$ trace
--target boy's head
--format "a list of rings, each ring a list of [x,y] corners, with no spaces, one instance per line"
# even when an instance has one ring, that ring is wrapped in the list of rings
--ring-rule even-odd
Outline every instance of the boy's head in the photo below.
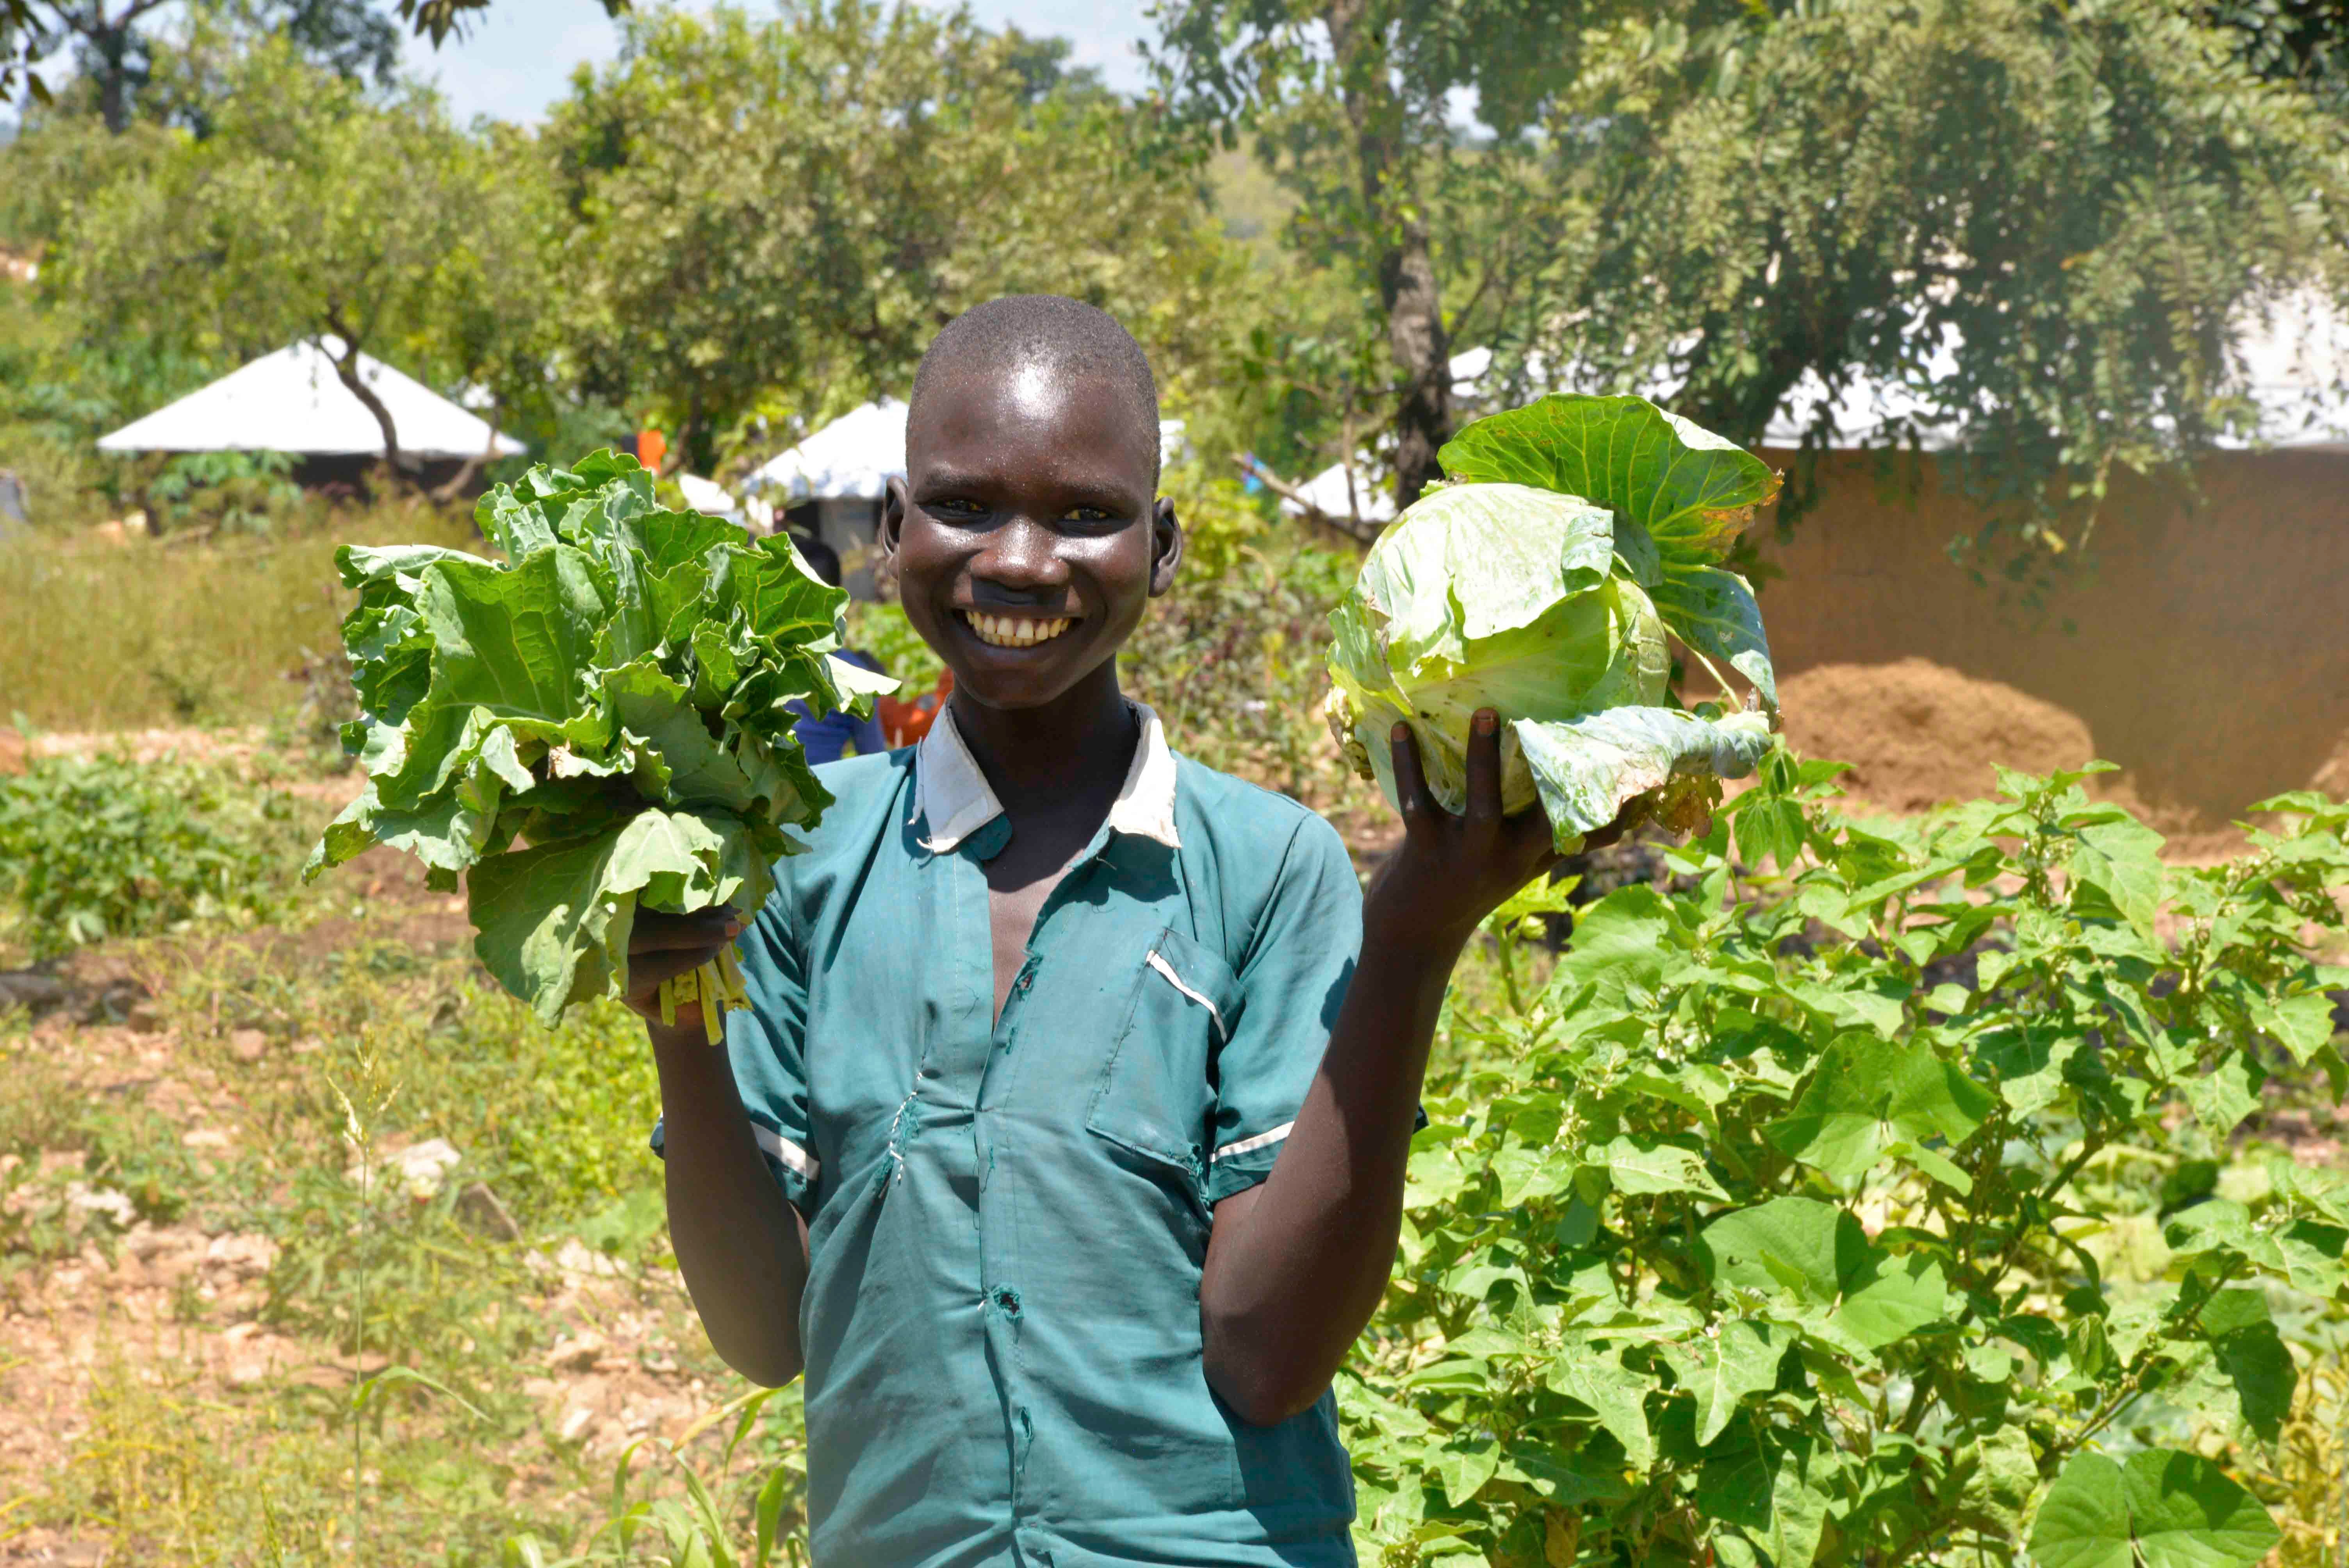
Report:
[[[998,298],[965,313],[938,334],[916,371],[908,414],[905,479],[891,482],[881,529],[908,618],[956,674],[957,692],[987,707],[1033,707],[1052,702],[1109,666],[1152,598],[1171,585],[1183,542],[1172,504],[1155,497],[1160,442],[1154,384],[1140,346],[1106,313],[1057,295]]]

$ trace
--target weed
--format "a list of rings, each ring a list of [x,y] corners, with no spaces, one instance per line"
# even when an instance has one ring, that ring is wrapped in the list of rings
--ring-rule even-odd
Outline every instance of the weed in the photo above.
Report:
[[[249,923],[274,911],[292,843],[290,803],[275,793],[256,796],[211,770],[175,767],[141,767],[119,758],[45,758],[20,777],[0,779],[0,892],[20,906],[19,934],[37,960],[106,938],[226,917]]]

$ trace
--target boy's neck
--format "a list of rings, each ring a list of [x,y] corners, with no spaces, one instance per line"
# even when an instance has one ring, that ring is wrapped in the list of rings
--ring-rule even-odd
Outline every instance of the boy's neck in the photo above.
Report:
[[[958,689],[950,699],[956,727],[1007,812],[1017,818],[1029,810],[1072,805],[1092,794],[1113,795],[1129,770],[1139,731],[1118,686],[1113,657],[1053,702],[1033,708],[1004,709],[983,707]]]

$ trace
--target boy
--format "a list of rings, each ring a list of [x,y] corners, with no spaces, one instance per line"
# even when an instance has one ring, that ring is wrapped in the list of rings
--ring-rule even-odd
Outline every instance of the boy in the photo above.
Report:
[[[724,1053],[656,1020],[654,990],[743,930],[726,914],[638,921],[630,980],[659,1063],[672,1240],[713,1345],[735,1368],[770,1386],[805,1372],[812,1543],[819,1565],[1350,1564],[1351,1489],[1329,1384],[1388,1280],[1422,1074],[1449,970],[1482,916],[1555,859],[1541,813],[1502,819],[1494,716],[1476,716],[1463,818],[1433,806],[1404,730],[1395,739],[1407,834],[1364,899],[1338,834],[1302,807],[1174,756],[1154,715],[1120,696],[1114,655],[1179,566],[1184,534],[1158,480],[1157,398],[1142,351],[1107,315],[1064,298],[1026,295],[983,304],[942,330],[915,377],[905,480],[891,484],[881,529],[908,618],[956,676],[952,702],[920,746],[824,769],[837,800],[740,940],[750,1010],[732,1016]]]

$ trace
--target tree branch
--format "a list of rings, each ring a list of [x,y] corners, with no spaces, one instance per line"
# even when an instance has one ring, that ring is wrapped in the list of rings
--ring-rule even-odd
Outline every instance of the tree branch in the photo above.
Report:
[[[1235,455],[1232,461],[1246,474],[1254,478],[1275,494],[1300,508],[1309,522],[1334,529],[1352,542],[1366,545],[1375,542],[1383,530],[1383,525],[1358,517],[1342,517],[1328,512],[1309,500],[1294,483],[1284,480],[1249,455]]]

